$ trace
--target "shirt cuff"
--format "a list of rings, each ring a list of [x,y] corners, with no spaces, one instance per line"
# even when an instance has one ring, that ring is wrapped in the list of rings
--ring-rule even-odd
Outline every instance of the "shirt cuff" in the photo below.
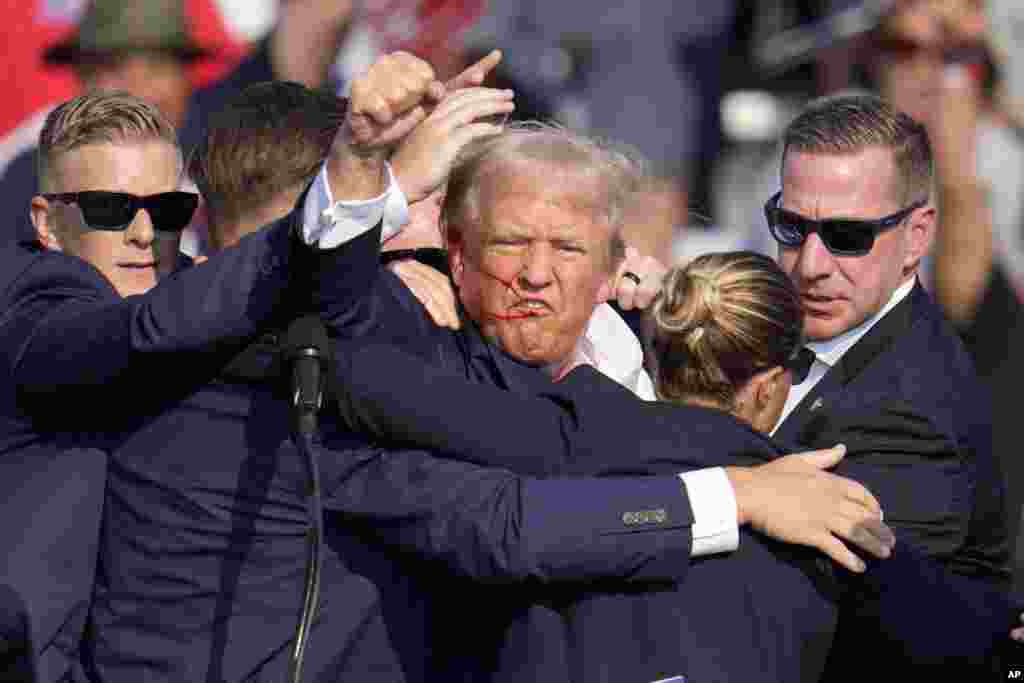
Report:
[[[368,231],[383,221],[383,239],[387,239],[397,234],[408,222],[408,205],[404,195],[398,187],[389,164],[386,164],[389,185],[381,195],[368,200],[334,201],[324,164],[315,179],[306,197],[303,209],[303,238],[307,244],[329,249],[351,240]]]
[[[734,492],[723,467],[703,469],[679,474],[686,487],[694,518],[692,529],[692,543],[691,556],[695,557],[705,555],[733,551],[738,548],[739,536],[737,521],[738,512]]]

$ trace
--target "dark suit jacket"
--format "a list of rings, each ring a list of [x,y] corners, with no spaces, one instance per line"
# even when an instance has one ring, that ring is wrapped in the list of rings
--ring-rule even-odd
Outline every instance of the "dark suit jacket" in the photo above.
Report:
[[[835,621],[835,610],[817,567],[818,554],[745,532],[738,551],[728,555],[695,559],[683,581],[661,586],[627,587],[606,582],[580,586],[531,587],[508,596],[476,588],[487,613],[504,604],[509,614],[500,637],[502,645],[482,680],[649,681],[682,673],[690,680],[735,680],[816,681],[824,664]],[[769,440],[722,411],[639,401],[633,394],[589,367],[578,368],[557,384],[539,384],[533,397],[468,383],[443,369],[422,366],[422,362],[390,346],[349,347],[338,359],[339,401],[349,423],[378,437],[437,448],[457,456],[550,476],[669,474],[717,465],[757,465],[780,455]],[[458,619],[476,624],[484,619],[462,608]]]
[[[295,610],[301,572],[301,467],[284,439],[285,407],[267,388],[209,386],[137,428],[113,446],[115,454],[110,473],[104,558],[97,601],[97,659],[107,662],[106,675],[156,675],[158,667],[171,667],[173,678],[279,676],[292,627],[282,616]],[[383,532],[398,549],[391,571],[402,577],[409,554],[432,559],[433,573],[415,571],[415,579],[447,581],[452,571],[484,581],[541,584],[603,577],[636,582],[679,581],[688,564],[692,515],[684,488],[675,476],[630,478],[532,480],[414,453],[380,449],[326,423],[323,438],[327,506],[334,533],[331,557],[325,570],[324,613],[334,604],[373,604],[371,586],[343,569],[359,563],[360,532]],[[479,336],[437,329],[409,291],[387,270],[365,278],[352,269],[343,280],[359,304],[324,315],[339,336],[374,335],[406,344],[423,357],[479,382],[523,393],[547,379],[486,344]],[[493,618],[448,624],[452,627],[425,634],[391,582],[383,581],[386,596],[397,596],[398,617],[387,625],[442,640],[401,649],[403,666],[415,679],[426,673],[474,678],[496,655],[503,630],[489,625],[507,622],[509,612],[496,603]],[[156,622],[161,607],[138,599],[155,585],[173,588],[166,601],[188,612],[161,622],[182,622],[193,636],[185,646],[176,629],[147,643],[129,635]],[[334,629],[328,637],[315,630],[309,653],[320,662],[307,665],[314,676],[343,674],[346,629]],[[363,262],[376,264],[379,230],[353,241],[346,249],[374,248]],[[196,459],[209,442],[225,451],[220,460]],[[650,451],[651,458],[674,459],[675,443]],[[652,509],[661,511],[637,524],[629,513]],[[119,639],[132,649],[101,652],[99,648]],[[274,581],[264,578],[272,564],[264,554],[274,551]],[[195,557],[196,543],[206,551],[201,561]],[[222,513],[193,519],[202,510]],[[159,564],[152,539],[159,536]],[[266,546],[253,544],[254,537],[268,539]],[[206,415],[194,429],[184,426]],[[365,280],[371,291],[357,294]]]
[[[690,431],[688,443],[717,439],[722,451],[705,464],[736,462],[724,454],[736,451],[727,437],[735,428],[677,410],[672,420],[657,420],[658,408],[643,408],[622,388],[579,387],[581,368],[561,383],[542,388],[536,401],[464,382],[441,370],[418,367],[417,360],[381,345],[350,349],[339,364],[339,398],[348,423],[378,436],[438,448],[483,462],[515,461],[515,467],[552,473],[606,467],[622,461],[621,453],[636,454],[632,472],[642,468],[641,453],[652,438],[686,439]],[[847,592],[844,625],[856,624],[899,648],[899,657],[918,666],[957,665],[974,674],[992,658],[995,646],[1003,641],[1016,618],[999,581],[959,576],[905,543],[887,561],[873,562],[865,577],[843,577]],[[574,634],[592,630],[615,632],[609,625],[626,623],[643,630],[643,642],[656,649],[657,639],[648,633],[663,633],[672,620],[653,617],[674,602],[654,594],[632,596],[632,606],[620,593],[591,598],[575,611]],[[545,655],[541,659],[554,660],[551,632],[563,627],[535,606],[523,611],[524,623],[545,625],[539,629],[520,628],[509,640],[521,654],[516,674],[537,675],[535,659],[521,657],[523,648]],[[728,578],[728,568],[743,566],[744,551],[754,552],[742,546],[734,561],[703,560],[694,564],[682,589],[689,590],[717,582],[740,590],[752,580],[750,571]],[[584,663],[575,670],[587,672],[584,680],[614,680],[631,672],[614,669],[620,662],[659,662],[657,655],[634,646],[629,649],[643,656],[617,657],[602,671],[601,656],[608,646],[570,649]],[[722,591],[722,605],[707,604],[705,610],[697,609],[709,593],[699,591],[683,603],[695,608],[690,614],[720,614],[724,617],[688,627],[692,633],[708,632],[718,623],[753,623],[750,618],[730,619],[742,611],[722,609],[738,594]],[[820,670],[821,639],[818,648],[809,647],[804,674]],[[639,421],[645,428],[629,431],[622,427],[638,409],[649,413]],[[785,554],[763,565],[785,575]],[[720,633],[718,642],[739,645],[732,630]],[[840,588],[830,581],[818,583],[823,592],[835,595]],[[780,671],[749,656],[745,662],[769,671]],[[765,581],[786,597],[785,580]],[[789,669],[778,680],[796,680],[797,669]],[[697,567],[714,567],[710,582]],[[616,393],[623,395],[625,403],[612,410]],[[633,610],[615,620],[613,608]],[[775,606],[785,613],[791,606],[785,599]],[[729,652],[755,651],[748,642],[746,649],[729,648]],[[410,384],[408,377],[421,373],[421,381]],[[889,448],[900,443],[894,429]],[[622,443],[642,433],[643,441]],[[672,467],[700,464],[665,462]],[[794,652],[778,645],[772,652]],[[618,472],[630,472],[629,466],[620,464]],[[606,611],[592,611],[597,603]],[[512,425],[505,416],[516,416]],[[617,418],[608,420],[609,409]],[[831,567],[819,558],[831,575]],[[772,614],[763,608],[757,614]]]
[[[0,584],[0,681],[15,683],[32,683],[36,681],[31,639],[31,632],[27,608],[21,596],[8,585]]]
[[[508,551],[498,558],[500,564],[472,562],[481,544],[469,536],[438,564],[435,553],[408,554],[399,547],[408,524],[359,524],[359,518],[347,513],[328,528],[330,545],[346,557],[352,570],[372,580],[381,591],[387,625],[409,680],[484,681],[498,666],[509,623],[515,619],[531,587],[561,579],[580,582],[586,543],[599,541],[621,547],[626,544],[634,547],[627,572],[604,561],[602,572],[589,571],[586,580],[601,576],[638,579],[678,581],[685,573],[690,544],[689,525],[693,519],[683,488],[674,476],[624,480],[550,479],[532,482],[532,486],[565,493],[538,506],[539,501],[521,507],[522,515],[536,517],[545,532],[527,540],[524,529],[509,539],[522,538],[531,548],[549,549],[574,567],[575,572],[507,572]],[[400,344],[433,367],[444,368],[475,384],[496,386],[518,395],[528,395],[551,384],[537,369],[524,366],[486,342],[470,324],[458,333],[436,327],[402,283],[384,270],[362,308],[335,326],[344,340],[375,338]],[[529,474],[550,474],[553,467],[538,457],[536,468],[518,468],[515,460],[490,460],[469,452],[440,448],[441,454]],[[647,543],[673,548],[674,568],[645,558]],[[495,502],[483,500],[467,509],[471,517],[485,520],[496,516]],[[432,482],[410,481],[403,498],[422,497],[430,491]],[[659,508],[664,515],[635,525],[625,513]],[[451,574],[453,567],[458,574],[483,582],[503,584],[500,591],[481,589]],[[650,448],[650,458],[674,459],[676,444]],[[395,548],[389,553],[380,552],[381,540]],[[394,505],[394,497],[381,497],[381,505]],[[651,473],[642,467],[622,475]],[[375,481],[395,479],[384,471]],[[385,443],[391,453],[402,448],[393,443]],[[589,523],[594,530],[581,535],[584,523]],[[510,585],[510,579],[526,579],[518,585]],[[519,452],[521,458],[532,458],[533,453]],[[340,346],[339,359],[348,353]]]
[[[23,596],[28,608],[41,680],[55,680],[73,666],[91,594],[107,463],[103,432],[145,415],[159,389],[167,397],[208,379],[232,353],[276,317],[309,298],[298,293],[311,291],[334,255],[311,251],[289,236],[290,222],[259,233],[204,265],[164,280],[149,294],[121,299],[101,274],[79,258],[43,250],[33,243],[9,244],[0,249],[0,467],[0,508],[6,521],[0,539],[4,564],[3,580]]]
[[[1004,506],[1004,479],[992,449],[990,404],[961,344],[928,294],[918,283],[907,298],[885,316],[839,360],[780,426],[774,438],[805,448],[819,448],[843,442],[849,450],[836,472],[861,482],[880,500],[886,521],[896,533],[897,544],[933,563],[917,573],[896,574],[897,564],[881,563],[880,569],[895,573],[887,582],[888,590],[924,591],[945,581],[964,604],[950,609],[973,616],[973,626],[952,626],[943,635],[931,634],[932,647],[917,658],[906,656],[904,645],[876,626],[876,620],[857,620],[865,592],[877,594],[884,589],[849,582],[836,647],[829,668],[829,679],[863,675],[869,665],[861,655],[866,650],[897,655],[909,671],[919,671],[926,663],[959,664],[977,671],[992,661],[994,649],[1005,640],[1009,625],[1004,601],[1009,559]],[[922,628],[934,623],[933,616],[950,625],[945,615],[918,612]],[[965,637],[966,633],[982,636],[982,640]]]
[[[427,316],[393,277],[378,272],[379,228],[313,260],[298,291],[314,293],[306,303],[288,302],[290,260],[286,222],[165,281],[144,297],[120,298],[99,275],[75,259],[48,253],[19,253],[20,276],[9,293],[12,302],[0,324],[10,376],[4,442],[10,453],[55,438],[39,426],[73,426],[73,443],[93,445],[110,454],[95,594],[83,663],[90,677],[102,680],[282,680],[303,587],[306,523],[304,464],[288,440],[289,404],[279,385],[220,372],[225,360],[260,329],[273,324],[282,306],[293,314],[311,307],[345,330],[373,322],[365,303],[384,300],[365,291],[382,282],[405,298],[399,304]],[[320,452],[326,506],[338,521],[393,528],[396,543],[407,551],[436,558],[438,565],[494,581],[542,583],[607,576],[629,581],[669,581],[685,573],[690,547],[690,507],[674,477],[621,480],[531,480],[412,452],[387,452],[327,423]],[[347,555],[335,550],[326,554],[320,612],[305,666],[307,680],[401,681],[403,677],[383,624],[376,587],[346,568]],[[666,509],[665,519],[641,529],[622,523],[622,513],[653,505]],[[102,425],[73,411],[85,403],[110,409],[110,423]],[[264,353],[262,362],[271,367],[275,357]]]

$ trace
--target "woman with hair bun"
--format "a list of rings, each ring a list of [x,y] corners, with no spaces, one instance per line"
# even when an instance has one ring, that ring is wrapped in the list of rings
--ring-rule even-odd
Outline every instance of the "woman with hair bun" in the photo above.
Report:
[[[803,319],[797,290],[772,259],[752,252],[727,252],[702,255],[684,267],[673,268],[665,277],[662,292],[652,305],[648,315],[652,352],[649,360],[659,399],[675,403],[702,406],[729,412],[764,434],[772,431],[780,416],[792,382],[802,382],[814,358],[803,347]]]
[[[430,448],[455,458],[538,476],[622,476],[676,472],[718,465],[730,469],[769,462],[785,454],[768,436],[781,415],[791,383],[803,381],[814,358],[804,347],[800,299],[789,279],[770,258],[750,252],[706,254],[669,272],[647,316],[648,358],[659,401],[645,402],[589,366],[580,366],[533,396],[472,383],[385,346],[364,346],[341,356],[341,406],[351,427],[399,442]],[[780,683],[820,681],[839,619],[838,594],[854,588],[856,611],[843,614],[900,646],[906,658],[946,668],[950,656],[968,658],[984,651],[1003,627],[999,619],[977,614],[936,568],[903,546],[854,583],[815,549],[780,542],[743,526],[736,552],[693,559],[683,582],[661,588],[561,585],[516,591],[506,614],[498,593],[481,593],[482,612],[458,611],[460,623],[505,619],[507,642],[536,645],[544,661],[500,662],[496,670],[522,670],[530,680],[586,681],[721,680],[755,680]],[[420,379],[439,400],[410,399],[408,387],[382,381],[383,376]],[[652,461],[645,444],[670,444],[679,458]],[[952,621],[916,619],[922,600]],[[970,624],[970,629],[957,631],[957,643],[938,637],[949,623]],[[369,530],[385,544],[390,530]],[[497,658],[511,656],[504,651],[485,654]],[[415,572],[401,560],[402,572]]]
[[[658,402],[645,402],[589,366],[579,366],[534,396],[468,381],[384,345],[357,346],[338,355],[340,406],[350,427],[390,441],[433,449],[450,457],[536,476],[623,476],[675,473],[723,465],[727,471],[765,464],[785,454],[767,436],[781,413],[802,345],[802,319],[798,296],[788,278],[771,259],[745,251],[702,256],[686,267],[671,270],[647,318]],[[550,604],[530,604],[532,591],[524,591],[509,615],[495,617],[496,601],[485,600],[487,615],[459,614],[467,621],[508,618],[509,642],[544,642],[546,653],[564,645],[565,657],[544,657],[543,672],[529,670],[531,680],[655,680],[682,673],[689,680],[816,681],[823,669],[836,620],[835,605],[827,599],[826,557],[812,549],[773,540],[743,526],[736,552],[693,559],[684,582],[658,590],[619,592],[620,587],[563,586],[554,591],[563,607],[554,615]],[[412,397],[407,377],[417,377],[439,401]],[[679,453],[672,461],[654,459],[647,451]],[[650,510],[623,515],[658,517],[657,501]],[[386,544],[390,530],[368,530]],[[497,670],[521,670],[505,661]],[[658,441],[671,447],[644,448]],[[791,514],[801,514],[796,500]]]

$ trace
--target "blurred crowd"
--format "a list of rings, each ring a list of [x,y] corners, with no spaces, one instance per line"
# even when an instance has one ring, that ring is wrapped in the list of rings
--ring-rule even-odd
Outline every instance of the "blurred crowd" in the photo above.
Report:
[[[672,268],[714,251],[749,250],[775,258],[778,248],[766,202],[780,190],[781,135],[809,101],[824,95],[871,92],[926,127],[934,159],[935,245],[920,272],[921,280],[958,332],[991,399],[993,447],[1007,485],[1006,518],[1011,540],[1023,535],[1024,461],[1018,455],[1015,402],[1016,381],[1024,372],[1024,160],[1024,3],[1014,0],[647,0],[643,2],[520,0],[11,0],[0,4],[0,57],[6,65],[0,108],[0,197],[7,211],[4,241],[36,240],[29,207],[40,192],[36,151],[47,114],[71,96],[95,90],[122,90],[154,104],[175,128],[186,160],[206,143],[209,122],[248,86],[268,81],[289,81],[347,96],[355,79],[386,53],[403,50],[432,64],[439,81],[449,81],[496,48],[504,54],[485,84],[516,91],[514,119],[555,121],[568,128],[623,143],[647,165],[643,183],[624,208],[623,236],[633,258],[648,258]],[[223,233],[210,233],[212,207],[201,203],[180,241],[183,254],[201,260],[224,246]],[[202,169],[187,163],[181,189],[204,190]],[[1016,542],[1014,589],[1024,591],[1024,542]]]

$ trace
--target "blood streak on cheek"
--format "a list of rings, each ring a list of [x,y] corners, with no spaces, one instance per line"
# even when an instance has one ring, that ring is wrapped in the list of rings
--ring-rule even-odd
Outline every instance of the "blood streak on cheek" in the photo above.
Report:
[[[519,303],[527,298],[517,291],[514,281],[506,281],[497,276],[482,269],[477,269],[482,275],[498,282],[505,286],[508,294],[512,301],[506,308],[506,311],[500,312],[484,311],[485,316],[492,319],[504,321],[512,321],[541,316],[540,312],[527,309],[513,310]]]

